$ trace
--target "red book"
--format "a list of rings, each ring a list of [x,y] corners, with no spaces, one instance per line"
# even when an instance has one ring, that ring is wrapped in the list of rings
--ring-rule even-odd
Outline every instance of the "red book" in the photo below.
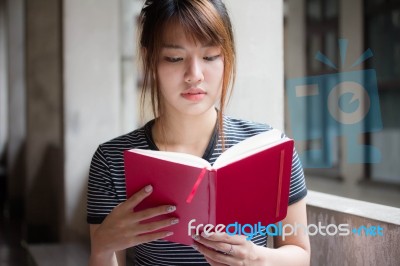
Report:
[[[135,149],[125,151],[124,155],[127,197],[129,197],[150,183],[153,187],[153,193],[136,207],[135,211],[166,204],[176,205],[177,209],[174,213],[157,217],[150,220],[158,220],[168,217],[179,217],[179,223],[162,230],[172,230],[175,234],[165,239],[170,241],[189,245],[193,243],[188,226],[189,222],[194,219],[191,225],[196,227],[200,224],[211,224],[215,226],[219,224],[228,225],[234,223],[255,225],[260,222],[263,227],[286,218],[293,151],[293,140],[286,138],[281,138],[281,132],[277,130],[270,130],[247,139],[230,148],[220,155],[212,167],[206,160],[196,156],[182,153]]]

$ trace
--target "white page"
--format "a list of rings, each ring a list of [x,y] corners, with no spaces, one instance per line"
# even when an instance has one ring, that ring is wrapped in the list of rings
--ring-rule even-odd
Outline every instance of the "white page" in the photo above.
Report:
[[[237,161],[256,153],[268,147],[271,147],[285,140],[281,138],[282,132],[276,129],[272,129],[244,140],[233,146],[221,154],[216,160],[213,167],[207,161],[200,157],[193,155],[184,153],[163,151],[136,149],[129,150],[132,152],[163,160],[169,161],[186,165],[201,168],[207,167],[207,169],[215,168],[216,169],[227,165],[232,162]]]
[[[227,165],[235,161],[238,161],[249,156],[258,152],[268,147],[271,147],[279,143],[283,142],[286,138],[282,138],[282,132],[276,129],[270,130],[246,139],[235,145],[227,150],[218,157],[214,163],[213,168],[217,169]]]
[[[200,168],[208,167],[206,168],[211,169],[211,166],[207,161],[200,157],[194,155],[183,153],[175,152],[161,151],[149,150],[137,149],[133,149],[128,151],[133,152],[151,157],[182,164]]]

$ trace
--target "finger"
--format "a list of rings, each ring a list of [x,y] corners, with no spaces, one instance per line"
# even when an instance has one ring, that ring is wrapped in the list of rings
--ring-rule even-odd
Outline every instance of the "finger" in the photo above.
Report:
[[[241,235],[230,235],[226,233],[219,233],[207,234],[204,232],[203,232],[200,239],[206,239],[210,241],[221,242],[223,242],[235,245],[239,245],[244,243],[247,241],[245,236]]]
[[[152,193],[153,189],[154,188],[150,185],[147,185],[147,186],[143,188],[131,196],[124,204],[126,207],[127,208],[131,210],[132,209],[138,205],[143,199],[147,197]]]
[[[175,218],[169,218],[171,219],[166,219],[159,221],[146,223],[144,224],[139,224],[135,226],[136,230],[135,229],[135,234],[140,234],[152,232],[160,229],[163,228],[179,223],[179,219]]]
[[[229,253],[231,256],[232,254],[233,244],[217,241],[212,241],[202,237],[196,236],[194,236],[193,239],[199,243],[210,248],[223,253]]]
[[[199,243],[196,243],[196,247],[195,248],[207,258],[211,260],[215,263],[220,263],[216,265],[236,265],[237,263],[234,257],[229,255],[226,255],[220,252],[210,249],[207,247]]]
[[[150,208],[140,211],[134,213],[134,219],[131,221],[135,222],[144,220],[155,217],[160,215],[174,212],[176,210],[176,206],[170,205],[164,205],[162,206],[161,206]]]
[[[137,245],[141,244],[146,243],[160,239],[173,235],[173,232],[169,231],[163,231],[159,232],[156,232],[142,235],[134,237],[134,242],[131,243],[131,246]]]

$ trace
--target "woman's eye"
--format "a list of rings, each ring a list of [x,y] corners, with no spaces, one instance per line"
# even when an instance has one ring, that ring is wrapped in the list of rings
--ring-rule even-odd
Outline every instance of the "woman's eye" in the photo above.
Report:
[[[204,60],[209,61],[213,61],[219,58],[220,56],[221,55],[216,55],[214,56],[207,56],[203,58]]]
[[[173,63],[178,62],[183,60],[183,58],[179,57],[164,57],[167,62],[171,62]]]

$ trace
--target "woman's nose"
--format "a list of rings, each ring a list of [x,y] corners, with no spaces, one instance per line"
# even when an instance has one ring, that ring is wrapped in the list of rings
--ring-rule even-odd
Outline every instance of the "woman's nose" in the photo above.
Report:
[[[202,67],[200,59],[194,58],[189,61],[186,69],[185,78],[185,82],[190,83],[194,83],[201,82],[203,79],[204,81],[204,76]]]

